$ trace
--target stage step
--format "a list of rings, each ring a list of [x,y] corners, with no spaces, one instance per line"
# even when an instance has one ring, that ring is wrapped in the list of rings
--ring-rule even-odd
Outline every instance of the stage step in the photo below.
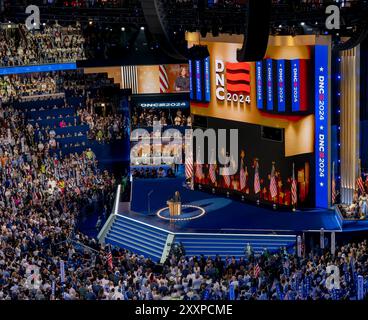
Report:
[[[164,230],[125,216],[115,214],[114,219],[110,220],[103,242],[116,246],[122,247],[136,253],[150,258],[154,261],[159,262],[163,254],[165,248],[168,249],[167,244],[168,235],[172,235],[169,242],[172,242],[172,237],[174,243],[183,245],[187,256],[197,256],[214,257],[218,255],[222,257],[234,256],[236,258],[244,257],[246,248],[249,242],[255,254],[261,254],[266,247],[270,253],[278,251],[281,247],[286,247],[290,253],[293,251],[296,243],[296,235],[250,234],[225,234],[183,233],[173,234],[168,231]]]
[[[104,240],[105,243],[121,247],[151,259],[156,262],[160,261],[164,250],[169,232],[165,230],[158,229],[127,217],[117,215],[112,222]]]
[[[181,243],[184,247],[187,256],[198,256],[202,254],[207,257],[214,257],[217,255],[224,257],[229,256],[235,256],[236,258],[243,257],[248,243],[250,244],[255,254],[261,254],[266,247],[269,252],[276,252],[282,247],[286,247],[290,250],[292,250],[296,243],[296,239],[295,235],[268,235],[256,234],[252,235],[220,234],[177,234],[175,237],[175,243]]]

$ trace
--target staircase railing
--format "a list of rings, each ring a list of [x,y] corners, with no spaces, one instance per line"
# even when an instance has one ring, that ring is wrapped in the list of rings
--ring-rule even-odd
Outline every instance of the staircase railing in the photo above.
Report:
[[[97,237],[100,243],[104,243],[104,240],[109,229],[112,224],[115,217],[118,213],[120,200],[121,190],[121,185],[119,184],[117,188],[115,200],[113,208],[111,213],[109,217],[100,231]]]

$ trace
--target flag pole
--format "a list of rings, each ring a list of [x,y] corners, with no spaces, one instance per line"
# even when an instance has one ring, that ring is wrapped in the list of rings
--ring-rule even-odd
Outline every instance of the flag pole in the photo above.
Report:
[[[260,185],[259,167],[259,159],[257,158],[255,159],[256,163],[256,168],[258,175],[258,179]],[[260,187],[259,195],[258,193],[257,205],[259,205],[260,204],[261,196],[262,189]]]

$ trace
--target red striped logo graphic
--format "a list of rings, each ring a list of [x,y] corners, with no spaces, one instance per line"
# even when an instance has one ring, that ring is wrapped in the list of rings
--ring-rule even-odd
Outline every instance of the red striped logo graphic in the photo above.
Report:
[[[226,79],[227,91],[231,93],[245,93],[250,94],[251,91],[250,86],[251,81],[250,70],[250,64],[245,62],[240,63],[226,63]]]

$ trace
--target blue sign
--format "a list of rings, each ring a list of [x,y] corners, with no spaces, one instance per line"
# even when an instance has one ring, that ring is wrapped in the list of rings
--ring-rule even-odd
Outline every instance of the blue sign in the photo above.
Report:
[[[231,282],[229,288],[229,300],[235,300],[235,287],[234,282]]]
[[[256,84],[257,100],[257,106],[259,109],[263,109],[263,89],[262,64],[263,66],[262,61],[258,61],[257,63],[256,61],[256,78],[257,86]]]
[[[293,112],[298,111],[300,111],[300,60],[291,60],[291,70],[292,74],[291,76],[292,82],[291,80],[292,86],[291,90],[292,100],[292,110]]]
[[[329,138],[328,134],[329,126],[329,59],[329,51],[328,46],[322,45],[317,45],[315,48],[315,151],[316,165],[315,169],[316,175],[315,181],[316,187],[316,207],[328,208],[329,204],[329,189],[328,185],[329,177],[329,148]]]
[[[273,111],[273,70],[272,61],[271,59],[267,59],[266,66],[267,64],[267,110]]]
[[[193,77],[192,66],[192,62],[193,61],[189,60],[189,76],[190,82],[189,80],[190,88],[190,99],[192,100],[194,99],[193,84],[193,80],[192,75]]]
[[[285,61],[283,60],[278,60],[277,63],[277,77],[278,89],[277,87],[278,111],[281,112],[285,112],[286,108],[285,97]]]
[[[190,105],[189,101],[158,101],[156,102],[140,102],[136,103],[137,106],[143,108],[188,108],[190,107]]]
[[[357,300],[363,300],[364,298],[364,279],[362,275],[359,275],[357,278]]]
[[[201,66],[201,62],[200,60],[196,60],[195,62],[196,78],[196,100],[201,101],[202,99],[202,79]]]
[[[210,87],[211,89],[210,76],[210,57],[206,57],[204,61],[204,72],[205,90],[205,100],[206,102],[210,102],[211,98],[211,92]]]
[[[62,63],[58,64],[50,64],[40,65],[26,66],[8,67],[0,68],[0,75],[22,74],[27,73],[51,72],[54,71],[73,70],[77,69],[76,63]]]

